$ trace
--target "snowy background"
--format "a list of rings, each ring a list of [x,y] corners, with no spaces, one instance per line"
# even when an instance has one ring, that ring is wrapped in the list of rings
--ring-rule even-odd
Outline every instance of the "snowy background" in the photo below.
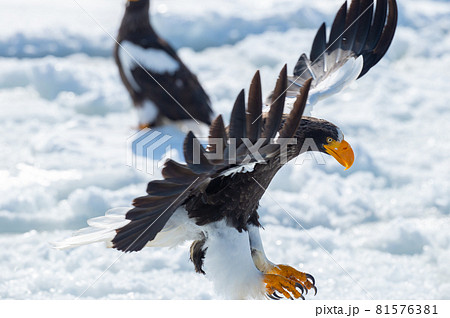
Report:
[[[65,251],[53,250],[49,243],[70,236],[73,230],[86,226],[86,218],[103,215],[109,208],[128,206],[133,198],[143,194],[151,176],[126,165],[127,139],[135,133],[136,118],[111,56],[113,42],[107,33],[116,34],[124,8],[124,0],[65,0],[17,0],[1,2],[0,19],[0,242],[0,299],[73,299],[78,297],[100,299],[217,299],[210,282],[194,272],[186,246],[171,250],[153,248],[126,255],[98,244]],[[285,167],[275,178],[261,204],[260,212],[265,230],[262,234],[268,256],[273,262],[289,264],[315,275],[319,292],[315,299],[450,299],[450,105],[450,3],[446,1],[427,1],[401,0],[399,4],[399,25],[393,45],[385,58],[361,80],[339,95],[322,102],[315,107],[315,116],[325,118],[340,126],[356,153],[355,165],[347,172],[329,156],[325,165],[317,165],[308,155]],[[309,50],[315,31],[324,20],[329,25],[343,0],[238,0],[158,0],[151,4],[156,30],[178,49],[183,60],[197,75],[212,99],[215,112],[228,116],[235,97],[242,88],[247,88],[255,71],[260,68],[265,93],[270,91],[283,64],[288,63],[290,73],[299,55]]]

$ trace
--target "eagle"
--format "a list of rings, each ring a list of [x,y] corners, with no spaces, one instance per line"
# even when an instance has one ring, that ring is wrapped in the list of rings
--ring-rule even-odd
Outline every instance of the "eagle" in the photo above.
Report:
[[[140,129],[160,126],[167,123],[192,121],[204,123],[208,125],[211,123],[212,112],[210,99],[196,77],[183,62],[172,47],[156,33],[150,22],[149,15],[150,0],[127,0],[125,12],[119,30],[114,49],[114,56],[119,72],[121,80],[131,96],[134,105],[137,111]]]
[[[315,279],[311,274],[299,271],[291,266],[270,261],[265,254],[260,234],[261,227],[258,212],[259,202],[274,177],[284,164],[303,153],[314,150],[331,156],[347,169],[354,163],[354,153],[340,128],[329,121],[303,115],[306,107],[362,76],[382,58],[391,44],[397,24],[397,4],[395,0],[376,0],[376,7],[371,0],[352,0],[349,6],[345,2],[337,13],[327,40],[325,23],[320,27],[314,40],[309,58],[303,53],[296,64],[293,76],[288,76],[286,65],[282,68],[270,98],[270,110],[264,113],[260,73],[256,72],[251,82],[247,100],[243,89],[238,95],[232,109],[228,127],[220,114],[210,123],[208,141],[204,146],[192,132],[187,133],[183,146],[185,163],[168,159],[162,169],[163,180],[155,180],[148,183],[145,195],[134,199],[132,209],[112,209],[106,215],[88,220],[89,227],[78,231],[75,235],[56,244],[57,248],[66,248],[103,241],[111,247],[124,252],[136,252],[151,246],[166,247],[191,242],[190,257],[196,272],[207,275],[217,288],[230,298],[304,299],[309,290],[317,291]],[[340,70],[346,68],[344,80],[335,81]],[[285,111],[288,98],[294,99],[290,111]],[[314,144],[314,148],[304,146],[308,140]]]

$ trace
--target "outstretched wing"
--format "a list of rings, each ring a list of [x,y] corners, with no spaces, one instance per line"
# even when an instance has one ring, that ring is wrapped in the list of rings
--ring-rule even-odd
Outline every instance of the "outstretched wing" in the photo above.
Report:
[[[175,210],[187,202],[190,197],[199,197],[206,189],[209,183],[216,178],[222,178],[237,173],[251,171],[255,165],[278,154],[284,138],[292,138],[298,129],[307,99],[311,81],[306,81],[300,92],[292,110],[288,115],[283,115],[287,83],[286,65],[282,70],[276,84],[271,108],[264,121],[262,117],[262,103],[261,84],[259,72],[255,74],[251,84],[248,101],[248,105],[246,110],[244,90],[239,94],[233,108],[229,125],[226,129],[221,115],[210,124],[209,143],[205,149],[191,131],[184,140],[184,155],[186,164],[181,164],[171,160],[167,161],[162,171],[164,180],[153,181],[148,184],[146,196],[136,198],[133,203],[134,208],[127,212],[126,217],[131,222],[116,230],[117,234],[112,241],[114,248],[128,252],[140,250],[160,232]],[[258,143],[257,149],[251,146]]]
[[[352,0],[350,6],[347,6],[347,1],[342,5],[337,14],[332,25],[328,39],[326,33],[326,23],[322,24],[317,33],[313,42],[309,58],[305,53],[301,55],[294,69],[293,76],[289,76],[289,88],[286,97],[295,97],[300,89],[309,78],[313,78],[308,104],[313,105],[320,100],[331,95],[338,93],[354,81],[367,73],[370,68],[377,64],[387,51],[392,41],[397,25],[398,13],[396,0],[376,0],[376,6],[373,0]]]
[[[209,124],[212,112],[210,105],[210,100],[197,78],[184,64],[170,45],[161,39],[149,41],[144,38],[137,44],[124,39],[116,48],[116,58],[122,78],[135,103],[139,104],[146,99],[150,100],[157,106],[160,113],[173,120],[196,119]]]

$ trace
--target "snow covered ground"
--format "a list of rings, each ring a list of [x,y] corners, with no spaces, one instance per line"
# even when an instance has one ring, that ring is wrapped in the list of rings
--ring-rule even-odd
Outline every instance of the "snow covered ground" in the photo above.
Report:
[[[72,231],[85,226],[87,218],[98,216],[113,207],[128,206],[133,198],[143,194],[147,183],[153,176],[126,165],[127,139],[133,135],[136,122],[128,95],[121,83],[111,55],[113,42],[107,33],[115,35],[123,12],[124,0],[71,1],[17,0],[2,3],[0,13],[0,243],[0,299],[73,299],[77,297],[95,299],[217,299],[210,282],[193,271],[186,246],[171,250],[153,248],[126,255],[98,244],[65,251],[53,250],[48,243],[70,236]],[[319,292],[315,299],[450,299],[450,135],[448,131],[450,118],[450,2],[409,0],[399,2],[399,26],[393,45],[384,60],[365,77],[344,92],[317,105],[314,115],[328,119],[340,126],[356,153],[355,165],[347,172],[330,157],[320,166],[307,155],[285,167],[275,178],[261,204],[260,212],[265,230],[262,234],[268,256],[272,261],[295,266],[315,276]],[[241,88],[247,88],[255,71],[261,69],[264,92],[269,93],[282,66],[286,61],[291,72],[298,56],[309,49],[316,29],[326,20],[329,26],[342,0],[268,0],[264,1],[154,0],[152,11],[158,31],[179,49],[180,55],[197,75],[212,99],[215,112],[228,116],[235,97]]]

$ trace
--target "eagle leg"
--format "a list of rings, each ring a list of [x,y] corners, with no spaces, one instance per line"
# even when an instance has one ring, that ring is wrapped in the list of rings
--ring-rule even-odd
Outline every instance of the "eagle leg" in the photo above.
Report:
[[[247,229],[249,236],[252,258],[254,263],[258,270],[264,274],[264,282],[266,285],[267,296],[272,299],[277,298],[276,294],[274,295],[275,290],[281,293],[287,298],[293,298],[290,296],[286,297],[287,294],[286,289],[296,298],[304,298],[302,294],[307,294],[309,290],[314,290],[315,294],[317,294],[317,290],[314,277],[310,274],[301,272],[290,266],[281,264],[277,265],[268,260],[265,254],[260,235],[260,230],[258,226],[249,224]]]

